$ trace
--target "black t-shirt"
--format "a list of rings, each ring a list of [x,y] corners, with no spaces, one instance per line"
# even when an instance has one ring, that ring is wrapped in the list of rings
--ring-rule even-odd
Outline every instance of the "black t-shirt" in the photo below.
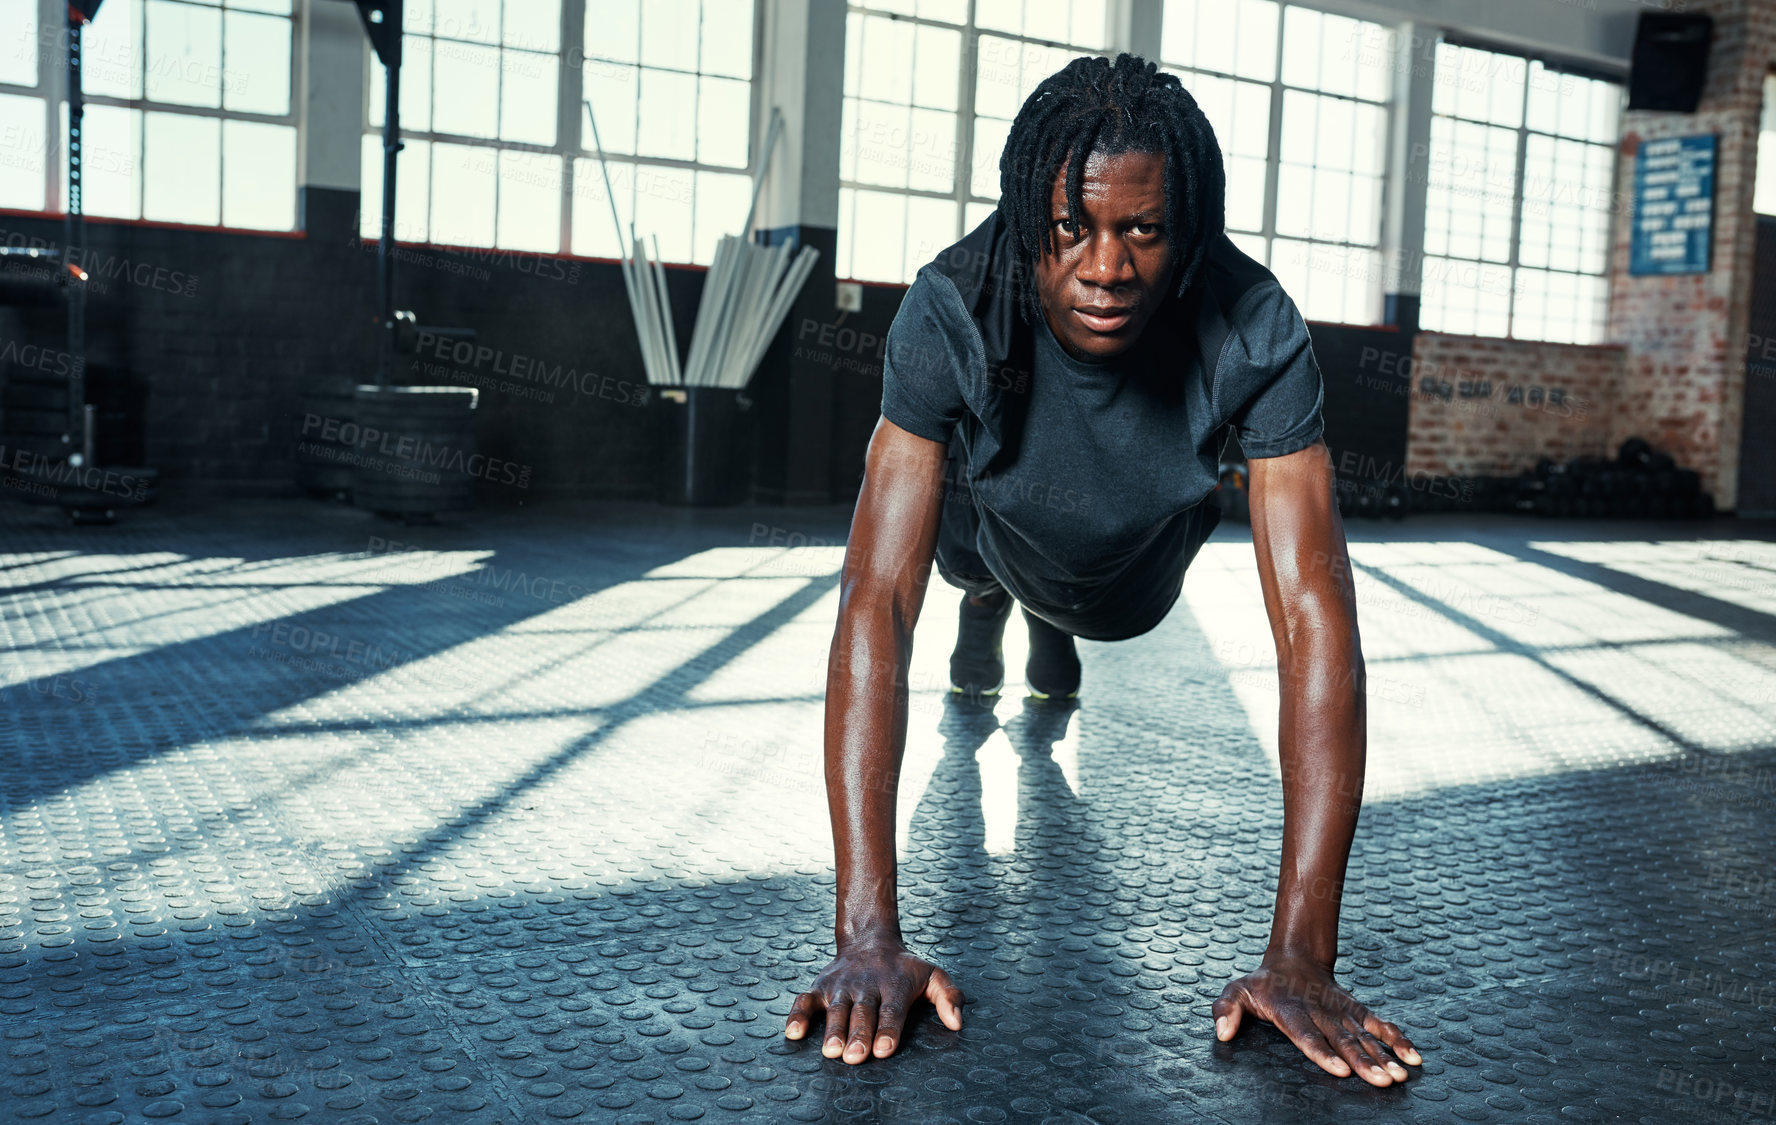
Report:
[[[1081,636],[1092,636],[1115,602],[1163,599],[1160,616],[1175,598],[1184,560],[1177,559],[1198,506],[1217,485],[1220,432],[1231,423],[1248,458],[1278,457],[1305,448],[1321,437],[1322,382],[1305,324],[1295,305],[1275,279],[1266,275],[1228,310],[1230,328],[1212,376],[1205,374],[1192,327],[1175,324],[1178,302],[1167,302],[1127,353],[1099,362],[1069,357],[1043,319],[1030,327],[1036,337],[1029,383],[1026,414],[1016,449],[999,453],[992,466],[970,463],[959,466],[980,516],[976,548],[996,577],[1023,603]],[[891,326],[886,342],[882,415],[917,436],[948,443],[955,428],[970,422],[962,384],[982,385],[986,364],[980,334],[952,279],[927,265],[918,272]]]

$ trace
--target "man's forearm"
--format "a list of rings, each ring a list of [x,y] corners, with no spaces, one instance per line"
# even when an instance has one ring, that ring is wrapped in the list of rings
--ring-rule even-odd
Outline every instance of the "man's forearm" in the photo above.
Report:
[[[899,941],[895,840],[898,776],[906,735],[911,630],[895,620],[890,606],[858,606],[845,599],[829,659],[825,720],[825,775],[834,842],[837,885],[835,936],[840,949],[857,942]]]
[[[1284,834],[1275,913],[1268,953],[1307,957],[1330,969],[1336,959],[1339,915],[1347,862],[1359,814],[1366,755],[1362,658],[1354,641],[1330,632],[1314,632],[1288,656],[1279,655],[1281,698],[1279,753],[1284,793]]]

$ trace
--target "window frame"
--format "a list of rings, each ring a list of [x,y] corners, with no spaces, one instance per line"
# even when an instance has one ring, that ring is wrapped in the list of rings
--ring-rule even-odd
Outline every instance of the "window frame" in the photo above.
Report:
[[[1437,259],[1508,271],[1510,282],[1505,332],[1499,339],[1523,342],[1592,346],[1606,342],[1602,337],[1588,344],[1576,344],[1536,336],[1522,337],[1515,335],[1519,291],[1518,273],[1524,269],[1542,273],[1561,273],[1602,280],[1604,296],[1602,324],[1607,338],[1612,292],[1612,263],[1618,226],[1625,216],[1617,203],[1622,186],[1622,162],[1619,155],[1621,125],[1627,111],[1627,84],[1624,78],[1597,67],[1546,52],[1525,50],[1445,28],[1439,30],[1433,49],[1443,44],[1522,59],[1526,69],[1519,125],[1503,126],[1430,110],[1425,141],[1429,145],[1437,119],[1480,124],[1487,128],[1511,128],[1515,135],[1515,148],[1509,252],[1504,262],[1439,254]],[[1529,138],[1533,135],[1556,141],[1564,140],[1610,150],[1609,221],[1604,236],[1604,261],[1601,273],[1521,265],[1526,174],[1528,165]],[[1605,82],[1618,87],[1617,141],[1608,143],[1551,134],[1531,128],[1529,114],[1530,84],[1526,70],[1534,63],[1558,74]],[[1433,256],[1422,244],[1419,249],[1421,261],[1428,263]],[[1442,328],[1425,328],[1429,331],[1446,332]]]
[[[1391,26],[1371,17],[1353,15],[1338,8],[1293,0],[1277,0],[1278,11],[1273,78],[1267,82],[1224,71],[1155,59],[1165,72],[1180,74],[1200,73],[1217,79],[1266,87],[1269,91],[1269,123],[1261,229],[1257,231],[1229,230],[1231,236],[1264,239],[1264,259],[1259,263],[1270,269],[1278,239],[1310,246],[1328,246],[1344,253],[1372,251],[1379,259],[1371,293],[1377,317],[1366,323],[1315,320],[1357,327],[1381,326],[1386,316],[1389,207],[1399,207],[1405,197],[1390,157],[1401,123],[1395,110],[1402,92],[1397,72],[1390,72],[1388,96],[1379,101],[1286,82],[1284,66],[1288,9],[1296,8],[1377,25],[1391,31]],[[1384,125],[1381,147],[1380,194],[1376,210],[1376,238],[1373,244],[1331,240],[1312,236],[1279,236],[1277,226],[1280,192],[1286,92],[1292,90],[1316,98],[1331,98],[1381,109]],[[1158,0],[1162,37],[1167,4]]]
[[[397,221],[397,242],[404,245],[463,250],[485,254],[514,254],[613,263],[619,259],[574,253],[572,239],[574,206],[582,200],[575,188],[575,159],[597,162],[599,156],[583,133],[583,71],[590,64],[584,49],[586,0],[562,0],[560,35],[556,138],[554,146],[426,130],[401,128],[400,139],[487,148],[499,153],[512,150],[556,157],[561,161],[559,235],[557,251],[512,250],[498,245],[498,172],[494,172],[494,245],[474,246],[435,241],[432,236],[430,190],[427,194],[426,238],[423,242],[399,238]],[[690,172],[709,172],[757,178],[763,138],[760,126],[761,89],[760,76],[765,62],[766,0],[753,0],[752,75],[749,79],[747,162],[744,167],[706,165],[690,160],[623,153],[607,153],[607,159],[637,167],[665,167]],[[386,100],[376,81],[381,64],[366,42],[363,54],[363,136],[381,137],[383,127],[372,124],[372,111]],[[703,263],[667,261],[666,266],[705,269]],[[369,213],[372,201],[360,196],[360,212]],[[602,198],[586,201],[604,211],[609,205]],[[365,240],[361,223],[354,225],[354,237]],[[380,200],[374,206],[380,215]]]
[[[961,33],[956,120],[956,147],[952,188],[947,193],[926,189],[887,186],[844,179],[842,164],[838,181],[841,224],[843,219],[843,192],[850,190],[950,201],[955,205],[956,229],[944,245],[952,243],[968,232],[967,212],[970,206],[993,206],[997,200],[977,196],[972,192],[975,151],[975,95],[978,82],[980,38],[986,36],[1081,54],[1088,49],[1066,43],[976,25],[976,0],[966,0],[966,23],[961,24],[867,7],[855,0],[846,0],[846,19],[853,14],[945,29]],[[1105,5],[1104,47],[1095,51],[1113,56],[1120,48],[1118,30],[1122,15],[1115,0]],[[840,277],[841,281],[905,287],[910,282]],[[844,113],[843,69],[841,65],[840,131],[851,126]],[[836,237],[843,238],[851,232],[839,229]],[[854,45],[846,38],[847,57]]]
[[[290,21],[289,91],[286,112],[275,114],[161,101],[148,96],[145,74],[142,95],[132,98],[83,91],[83,105],[89,109],[96,106],[134,111],[138,157],[137,214],[134,218],[84,213],[83,219],[104,223],[284,236],[300,235],[300,171],[302,160],[303,130],[299,108],[300,53],[303,31],[304,0],[292,0],[289,14],[230,8],[224,3],[194,3],[190,0],[175,0],[193,7],[216,11],[220,17],[230,10]],[[296,177],[290,185],[294,205],[290,228],[230,227],[221,221],[225,214],[226,157],[224,141],[218,139],[218,222],[214,224],[147,218],[143,209],[147,190],[145,138],[148,112],[217,120],[219,129],[230,120],[287,127],[294,132]],[[67,214],[68,198],[64,189],[67,155],[65,114],[69,94],[65,64],[66,4],[61,0],[37,0],[37,83],[30,87],[0,81],[0,93],[37,98],[42,103],[44,206],[41,210],[6,208],[14,213],[59,217]],[[144,31],[136,45],[133,62],[142,62],[146,54],[146,0],[138,10]],[[226,83],[226,40],[224,31],[220,80]]]

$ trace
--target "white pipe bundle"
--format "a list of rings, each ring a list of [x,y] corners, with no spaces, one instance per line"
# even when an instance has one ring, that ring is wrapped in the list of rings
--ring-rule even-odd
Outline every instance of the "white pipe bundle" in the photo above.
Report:
[[[632,222],[629,229],[629,250],[620,259],[627,296],[640,339],[645,372],[649,383],[656,385],[679,385],[682,381],[666,286],[664,266],[660,263],[656,237],[654,258],[649,259],[644,243],[637,237]],[[623,246],[622,226],[615,204],[615,198],[591,106],[589,99],[584,102],[589,117],[619,246]]]
[[[817,260],[819,251],[804,245],[791,262],[787,243],[767,248],[747,240],[763,181],[782,122],[778,111],[773,109],[760,168],[741,235],[722,235],[705,282],[688,356],[681,372],[657,238],[652,259],[631,225],[628,238],[636,260],[625,255],[621,262],[632,314],[637,324],[649,384],[744,388]],[[620,242],[622,232],[594,119],[592,130]],[[593,113],[589,99],[584,102],[589,118]]]

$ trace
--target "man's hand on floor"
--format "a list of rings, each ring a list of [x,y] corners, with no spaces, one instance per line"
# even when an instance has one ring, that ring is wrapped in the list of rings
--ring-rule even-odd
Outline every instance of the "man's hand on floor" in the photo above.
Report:
[[[1219,1041],[1228,1041],[1237,1033],[1244,1015],[1269,1020],[1306,1055],[1328,1073],[1341,1077],[1355,1075],[1375,1086],[1387,1086],[1410,1077],[1403,1063],[1418,1066],[1423,1059],[1398,1027],[1378,1018],[1333,979],[1331,972],[1307,958],[1267,957],[1257,971],[1231,982],[1212,1006]]]
[[[954,1031],[962,1027],[961,1012],[964,996],[943,970],[911,954],[898,942],[846,947],[819,975],[812,989],[797,997],[786,1020],[785,1037],[797,1041],[805,1036],[814,1018],[824,1011],[826,1031],[821,1053],[830,1058],[842,1057],[846,1063],[858,1064],[873,1055],[885,1059],[897,1049],[910,1007],[920,999],[931,1001],[944,1025]]]

